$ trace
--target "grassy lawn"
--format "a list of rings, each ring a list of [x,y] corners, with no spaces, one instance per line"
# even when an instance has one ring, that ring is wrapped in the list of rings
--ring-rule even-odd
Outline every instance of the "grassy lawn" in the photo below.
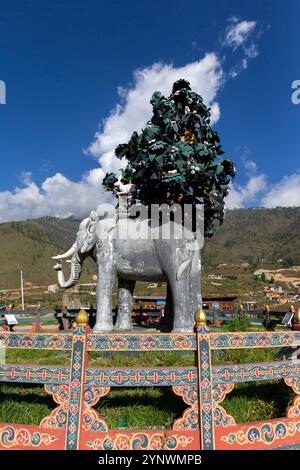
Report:
[[[70,351],[65,352],[65,351],[36,350],[15,349],[6,349],[6,363],[22,364],[51,365],[70,365],[70,357],[71,355]]]
[[[101,399],[95,408],[105,419],[111,429],[118,428],[123,421],[126,427],[135,429],[157,427],[170,427],[176,418],[180,417],[186,407],[181,398],[175,395],[169,387],[149,387],[137,388],[112,388],[109,394]],[[294,394],[281,380],[271,382],[247,383],[238,384],[222,403],[227,412],[233,416],[238,423],[282,417],[287,406],[291,404]],[[55,406],[51,397],[47,394],[42,386],[32,385],[0,384],[0,422],[6,422],[37,425],[43,417],[47,416]]]
[[[0,422],[21,423],[19,424],[38,425],[42,418],[48,415],[51,410],[56,406],[51,396],[46,393],[43,386],[29,384],[19,385],[6,383],[4,384],[0,384]]]
[[[237,423],[249,422],[284,417],[286,409],[291,403],[295,395],[291,388],[285,385],[286,384],[281,380],[278,381],[262,382],[240,383],[236,384],[233,390],[225,399],[222,404],[228,413],[234,417]]]
[[[159,427],[170,428],[175,418],[180,418],[186,407],[182,399],[174,394],[170,387],[138,387],[134,388],[112,388],[109,394],[101,400],[96,406],[97,411],[104,417],[108,424],[109,428],[116,429],[123,423],[127,427],[131,429],[155,428]]]
[[[169,387],[151,387],[137,388],[112,388],[109,394],[101,399],[95,407],[108,423],[109,427],[113,429],[122,426],[133,428],[170,427],[176,418],[180,417],[186,407],[181,398],[175,395]],[[283,381],[277,381],[244,383],[236,384],[233,390],[222,403],[227,412],[233,416],[237,422],[248,422],[273,418],[284,416],[285,408],[291,404],[294,394],[290,388],[285,385]],[[44,390],[43,386],[10,384],[0,384],[0,422],[7,422],[27,424],[37,424],[56,406],[51,397]],[[170,351],[166,352],[90,353],[90,367],[112,367],[191,366],[195,365],[195,357],[194,352],[183,352]],[[66,352],[8,349],[6,356],[6,363],[20,363],[70,365],[70,352]],[[218,352],[213,352],[212,359],[213,364],[260,362],[276,361],[277,348],[262,349],[226,350]],[[243,331],[253,330],[253,327],[244,322],[233,322],[222,329],[226,330]],[[264,328],[257,326],[256,331]]]

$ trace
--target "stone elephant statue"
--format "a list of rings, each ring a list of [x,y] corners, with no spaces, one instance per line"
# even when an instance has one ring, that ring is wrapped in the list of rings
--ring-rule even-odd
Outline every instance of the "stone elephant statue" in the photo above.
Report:
[[[136,281],[167,281],[167,296],[164,323],[163,327],[165,331],[182,332],[192,332],[194,327],[194,314],[200,308],[202,303],[200,285],[201,264],[200,249],[194,234],[183,228],[183,235],[180,239],[175,237],[175,222],[169,221],[171,237],[157,236],[157,227],[152,227],[148,220],[140,220],[126,219],[126,234],[124,238],[124,221],[113,218],[100,219],[93,210],[89,217],[83,220],[80,224],[75,243],[66,253],[52,257],[59,262],[53,267],[58,273],[58,283],[63,288],[68,288],[74,286],[80,278],[82,264],[88,255],[97,263],[98,274],[96,298],[97,302],[96,322],[93,331],[98,332],[124,331],[132,329],[132,298]],[[119,293],[118,314],[116,323],[113,327],[112,304],[112,292],[116,276],[118,280],[118,289]],[[71,256],[71,273],[69,279],[65,281],[60,260]]]

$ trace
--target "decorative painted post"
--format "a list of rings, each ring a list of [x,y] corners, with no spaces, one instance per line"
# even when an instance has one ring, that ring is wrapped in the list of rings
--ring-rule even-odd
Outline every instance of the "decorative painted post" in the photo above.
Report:
[[[213,322],[214,326],[218,326],[218,315],[219,311],[215,308],[213,308]]]
[[[64,313],[63,313],[61,318],[63,329],[63,330],[67,330],[68,328],[68,319],[66,318]]]
[[[40,333],[41,329],[40,328],[40,305],[38,302],[36,313],[36,320],[35,331],[36,333]]]
[[[291,305],[290,308],[290,312],[293,313],[294,317],[295,315],[295,311],[296,313],[294,305]]]
[[[292,328],[290,328],[294,331],[300,331],[300,308],[298,308],[296,312],[294,308],[294,316],[292,322]],[[298,361],[300,358],[300,351],[298,355],[297,356]],[[300,348],[298,346],[298,352]]]
[[[268,305],[265,305],[265,322],[266,328],[269,328],[270,324],[270,310]]]
[[[199,422],[200,434],[201,450],[213,450],[215,446],[214,441],[214,430],[213,407],[212,384],[211,361],[211,356],[209,330],[206,324],[206,316],[203,310],[201,309],[195,313],[197,345],[197,361],[198,383],[199,411]]]
[[[79,449],[80,434],[84,395],[84,379],[85,369],[88,365],[88,354],[86,350],[86,337],[88,321],[88,314],[82,309],[78,313],[74,327],[72,342],[72,353],[69,384],[69,396],[67,422],[66,433],[65,449],[70,450],[74,450]]]
[[[292,330],[295,331],[300,331],[300,308],[298,308],[296,312],[294,309],[294,316],[292,322]]]
[[[240,315],[240,318],[244,318],[244,307],[242,303],[240,305],[240,313],[239,311]]]

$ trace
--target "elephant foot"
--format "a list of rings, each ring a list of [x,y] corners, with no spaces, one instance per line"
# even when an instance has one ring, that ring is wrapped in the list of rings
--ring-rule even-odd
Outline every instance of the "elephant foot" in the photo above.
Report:
[[[172,330],[172,333],[193,333],[194,331],[194,325],[193,327],[181,328],[176,328]]]
[[[130,333],[132,332],[132,328],[117,328],[115,327],[113,331],[117,333]]]
[[[114,327],[114,331],[119,332],[131,332],[133,328],[133,325],[131,324],[125,324],[117,325],[117,323]]]
[[[96,324],[93,329],[93,333],[112,333],[113,331],[113,327],[108,325],[98,325]]]
[[[124,323],[116,323],[114,327],[114,331],[120,332],[131,331],[132,331],[133,327],[133,326],[131,322],[128,322]]]

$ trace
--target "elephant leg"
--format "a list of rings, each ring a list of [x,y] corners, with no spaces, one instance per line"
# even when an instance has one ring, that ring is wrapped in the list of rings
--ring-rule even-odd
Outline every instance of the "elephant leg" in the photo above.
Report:
[[[169,280],[172,291],[173,307],[174,314],[173,327],[173,332],[193,332],[194,328],[194,315],[192,315],[191,303],[190,296],[190,273],[188,269],[179,279],[174,278]]]
[[[190,288],[191,306],[193,318],[197,310],[202,308],[201,282],[201,269],[200,254],[199,252],[195,252],[192,264],[190,276]]]
[[[135,281],[120,279],[119,277],[118,284],[119,297],[118,308],[118,313],[116,323],[114,329],[119,331],[129,330],[133,329],[132,320],[133,293],[135,285]]]
[[[166,303],[164,311],[164,316],[161,321],[160,326],[160,330],[163,332],[169,332],[172,330],[173,326],[173,316],[174,318],[173,311],[173,307],[172,294],[171,289],[168,283],[167,284],[167,288]]]
[[[190,282],[190,276],[193,259],[193,254],[191,250],[187,250],[184,243],[179,240],[170,240],[166,241],[160,239],[155,245],[155,253],[158,261],[167,279],[167,283],[172,294],[173,316],[173,332],[192,332],[194,328],[194,315],[191,315],[192,310],[191,305]]]
[[[112,295],[115,276],[115,268],[113,256],[113,247],[112,243],[109,239],[98,255],[98,276],[96,296],[97,300],[97,307],[96,322],[92,332],[98,333],[103,332],[109,332],[113,330],[112,301]]]

